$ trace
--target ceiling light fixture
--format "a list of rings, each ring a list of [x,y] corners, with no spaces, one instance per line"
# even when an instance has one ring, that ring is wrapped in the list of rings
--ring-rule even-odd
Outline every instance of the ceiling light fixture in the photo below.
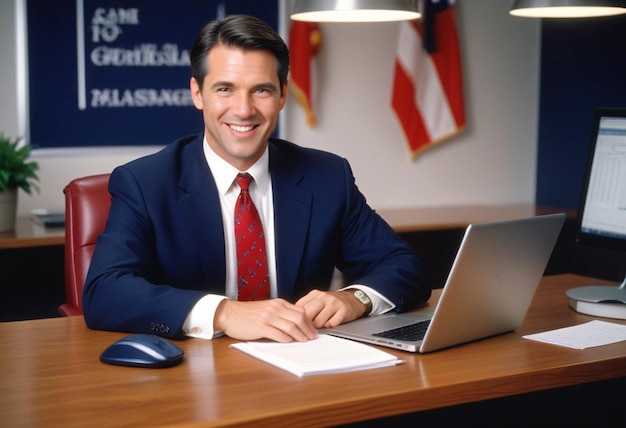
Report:
[[[626,1],[612,0],[515,0],[509,14],[520,17],[543,18],[575,18],[594,17],[618,15],[626,13]]]
[[[417,0],[295,0],[291,16],[292,20],[316,22],[378,22],[412,20],[418,19],[421,15],[418,10]]]

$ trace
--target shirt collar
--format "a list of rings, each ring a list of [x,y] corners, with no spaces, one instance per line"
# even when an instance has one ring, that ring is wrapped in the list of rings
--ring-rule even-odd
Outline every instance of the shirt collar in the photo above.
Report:
[[[269,172],[269,152],[267,147],[259,160],[246,171],[240,171],[227,162],[215,153],[210,147],[205,136],[203,142],[203,151],[219,192],[221,195],[225,195],[230,189],[237,175],[241,172],[248,172],[253,178],[257,188],[264,196],[268,194],[270,181]]]

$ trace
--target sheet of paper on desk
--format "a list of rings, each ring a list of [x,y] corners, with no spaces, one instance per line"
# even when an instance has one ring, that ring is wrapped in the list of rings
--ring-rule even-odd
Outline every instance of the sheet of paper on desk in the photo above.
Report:
[[[266,341],[243,342],[230,345],[234,348],[263,361],[301,377],[312,375],[353,371],[392,366],[404,362],[395,356],[371,346],[349,340],[321,334],[316,339],[306,342],[281,343]]]
[[[595,320],[575,326],[558,329],[541,333],[523,336],[524,338],[568,347],[576,349],[583,349],[591,347],[601,346],[626,340],[626,325],[597,320]]]

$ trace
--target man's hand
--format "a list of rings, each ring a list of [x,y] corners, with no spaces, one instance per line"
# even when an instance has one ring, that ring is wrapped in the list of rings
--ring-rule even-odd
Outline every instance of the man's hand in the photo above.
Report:
[[[355,298],[351,291],[327,291],[313,290],[297,301],[296,306],[303,308],[308,318],[313,321],[313,325],[317,328],[330,328],[357,319],[364,315],[366,309],[364,305]]]
[[[307,341],[317,337],[317,331],[311,320],[307,315],[305,309],[292,304],[282,299],[262,300],[264,301],[242,302],[231,300],[225,300],[220,303],[215,314],[214,323],[215,330],[224,332],[227,336],[240,340],[247,340],[270,339],[278,342]]]

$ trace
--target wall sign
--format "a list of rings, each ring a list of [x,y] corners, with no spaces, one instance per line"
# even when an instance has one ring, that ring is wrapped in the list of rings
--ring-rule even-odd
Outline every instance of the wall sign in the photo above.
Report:
[[[164,145],[181,136],[202,132],[202,114],[193,106],[189,89],[190,70],[189,53],[195,36],[204,24],[219,16],[236,13],[247,13],[261,18],[278,30],[278,1],[238,0],[68,0],[40,1],[27,1],[27,33],[29,80],[29,112],[30,142],[35,148],[54,147],[141,145]]]

